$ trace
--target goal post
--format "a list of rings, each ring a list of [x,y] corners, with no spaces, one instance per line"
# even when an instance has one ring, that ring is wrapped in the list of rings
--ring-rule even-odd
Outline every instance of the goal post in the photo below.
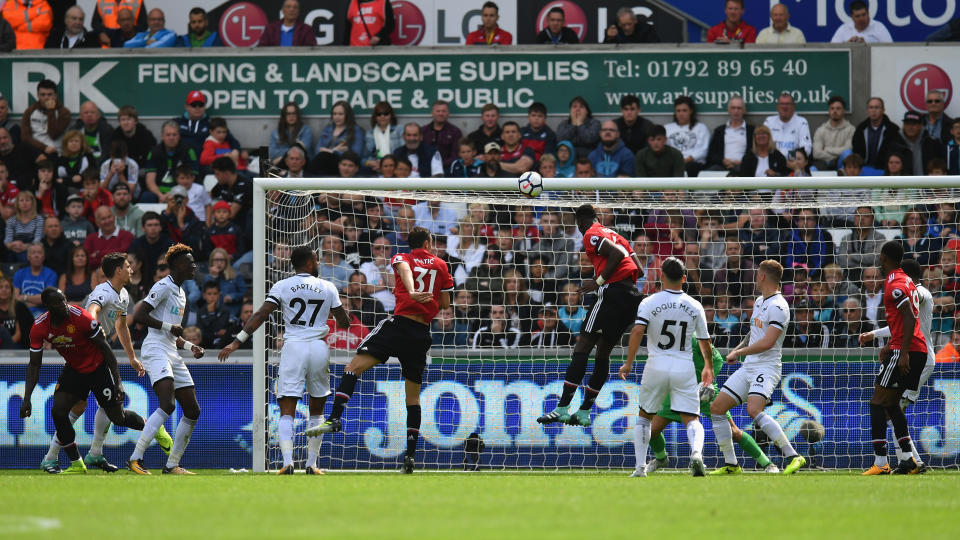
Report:
[[[522,197],[516,178],[360,178],[255,178],[253,192],[253,301],[258,308],[273,282],[293,272],[283,260],[285,248],[309,242],[323,255],[327,234],[346,239],[350,247],[331,243],[339,253],[329,265],[337,280],[358,270],[378,301],[389,302],[389,280],[373,285],[368,277],[376,235],[359,236],[355,229],[374,212],[363,201],[379,201],[376,211],[391,221],[411,219],[416,205],[447,210],[457,231],[446,236],[446,252],[459,255],[458,289],[474,306],[462,310],[466,328],[460,329],[461,310],[453,310],[450,341],[432,349],[423,386],[423,424],[418,463],[429,469],[457,469],[477,458],[482,469],[615,468],[633,467],[632,431],[641,366],[627,382],[615,376],[626,349],[615,350],[608,380],[596,403],[593,427],[539,426],[534,419],[555,404],[570,355],[569,342],[545,344],[550,317],[575,326],[577,309],[564,286],[593,272],[575,250],[555,248],[578,235],[570,219],[576,206],[588,202],[601,209],[604,221],[631,241],[655,245],[648,258],[651,281],[655,281],[657,262],[671,253],[698,264],[698,280],[709,271],[710,281],[697,282],[697,290],[715,315],[721,302],[727,303],[712,328],[722,329],[718,347],[725,353],[749,316],[751,283],[745,276],[729,283],[716,280],[727,267],[707,267],[726,257],[724,237],[737,239],[749,214],[762,210],[765,230],[780,231],[772,250],[782,262],[805,260],[786,269],[785,283],[792,288],[794,272],[820,284],[830,272],[806,262],[814,253],[787,253],[791,230],[783,228],[803,209],[814,208],[821,230],[837,235],[827,249],[835,253],[854,226],[856,207],[867,206],[877,215],[907,215],[912,208],[923,210],[924,227],[936,225],[940,203],[960,204],[960,177],[912,177],[698,178],[545,178],[540,198]],[[859,468],[870,461],[868,406],[878,348],[860,348],[838,330],[858,327],[843,318],[844,305],[832,305],[830,318],[810,302],[803,288],[803,313],[814,313],[829,346],[784,349],[784,378],[767,411],[817,464],[829,468]],[[393,470],[401,453],[404,409],[399,365],[394,360],[364,373],[346,412],[344,433],[324,436],[319,466],[336,469]],[[912,434],[922,455],[934,466],[958,466],[960,458],[960,363],[938,365],[909,414]],[[277,469],[275,377],[283,328],[274,320],[253,335],[253,470]],[[368,334],[382,315],[356,309],[359,330],[339,333],[331,327],[331,384],[334,389],[359,337]],[[871,305],[865,298],[862,276],[866,266],[841,267],[840,284],[830,280],[832,298],[856,298],[865,312]],[[554,289],[520,306],[514,287],[529,286],[531,261],[564,278],[549,278]],[[939,254],[960,250],[960,243],[948,235],[924,248],[924,268],[937,283],[943,280]],[[502,305],[518,331],[515,343],[509,330],[505,341],[484,342],[496,324],[492,305]],[[668,452],[683,467],[688,452],[684,433],[672,426],[665,431]],[[562,232],[549,239],[554,251],[544,250],[538,235],[545,212]],[[306,405],[296,411],[297,461],[303,460]],[[480,271],[489,263],[476,259],[477,251],[503,259],[494,279]],[[825,426],[825,439],[806,444],[807,420]],[[944,317],[937,316],[937,350],[951,339]],[[719,454],[708,424],[705,454],[711,466]],[[905,225],[885,226],[875,224],[884,239],[893,238]],[[744,410],[735,412],[735,422],[746,431],[751,427]],[[391,250],[404,248],[398,235],[389,236]],[[476,454],[471,445],[479,435],[486,449]],[[950,298],[941,282],[934,297]],[[720,383],[733,372],[728,366],[717,376]],[[471,213],[478,206],[487,209],[479,219]],[[464,226],[478,229],[462,240]],[[641,283],[646,293],[655,289],[654,282]],[[937,299],[938,313],[949,302]],[[348,297],[349,282],[340,284]],[[767,453],[779,457],[771,444]]]

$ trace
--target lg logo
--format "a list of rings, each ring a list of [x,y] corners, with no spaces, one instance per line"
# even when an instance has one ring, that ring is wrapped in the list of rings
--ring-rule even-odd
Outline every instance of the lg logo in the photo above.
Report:
[[[267,25],[267,17],[261,8],[251,3],[242,2],[228,8],[220,18],[219,30],[224,43],[231,47],[252,47],[258,43]]]
[[[914,111],[926,111],[926,101],[927,92],[936,91],[944,92],[944,107],[949,106],[952,96],[952,83],[948,74],[938,66],[931,64],[922,64],[909,69],[901,82],[900,89],[900,97],[907,109]]]
[[[426,26],[425,17],[419,8],[411,2],[407,1],[395,1],[392,4],[396,25],[394,31],[391,36],[391,42],[395,45],[418,45],[424,38]]]

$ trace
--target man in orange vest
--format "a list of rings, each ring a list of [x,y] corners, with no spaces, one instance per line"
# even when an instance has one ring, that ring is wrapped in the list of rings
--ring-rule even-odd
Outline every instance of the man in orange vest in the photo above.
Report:
[[[147,11],[143,0],[97,0],[95,9],[91,23],[92,30],[97,33],[106,33],[107,30],[116,30],[120,28],[117,18],[120,10],[125,9],[129,9],[133,14],[136,22],[135,27],[138,32],[147,30]]]
[[[53,25],[53,14],[47,0],[8,0],[4,3],[1,14],[14,30],[18,50],[33,49],[43,49]]]

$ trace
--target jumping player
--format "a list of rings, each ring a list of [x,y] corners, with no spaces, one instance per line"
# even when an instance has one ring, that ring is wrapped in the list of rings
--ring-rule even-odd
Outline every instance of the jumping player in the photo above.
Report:
[[[598,222],[595,210],[589,203],[577,208],[575,215],[578,228],[583,234],[583,247],[594,267],[596,277],[584,281],[579,291],[583,293],[598,290],[598,299],[590,309],[575,344],[572,359],[566,371],[561,397],[555,409],[536,420],[541,423],[565,422],[572,425],[587,426],[591,425],[590,410],[608,375],[610,354],[634,319],[641,299],[636,283],[640,275],[640,262],[627,240],[612,230],[604,227]],[[573,397],[580,385],[586,372],[589,355],[595,348],[596,352],[593,372],[584,388],[584,399],[578,411],[571,415],[568,410]]]
[[[358,378],[363,372],[393,356],[399,359],[404,377],[407,415],[407,445],[402,471],[407,474],[413,473],[415,455],[421,421],[421,411],[419,397],[428,350],[431,346],[430,323],[440,310],[450,307],[450,292],[455,286],[446,263],[432,253],[432,239],[429,231],[422,227],[413,227],[408,235],[408,243],[412,253],[395,255],[390,262],[398,278],[394,288],[396,303],[393,316],[381,322],[359,345],[354,357],[347,366],[337,389],[330,417],[323,423],[305,430],[308,437],[341,430],[343,409],[352,396]]]
[[[100,407],[115,425],[142,431],[145,420],[134,412],[123,409],[124,394],[115,355],[103,336],[99,322],[82,308],[68,305],[62,291],[50,286],[41,292],[41,304],[48,310],[37,318],[30,332],[31,346],[24,395],[19,417],[24,418],[32,415],[31,397],[39,377],[45,340],[66,360],[56,387],[51,413],[56,431],[55,439],[67,454],[72,464],[63,474],[85,474],[87,470],[75,442],[75,433],[69,414],[72,406],[81,400],[85,403],[89,393],[93,392]],[[108,472],[115,472],[117,468],[102,468]]]
[[[278,425],[278,437],[284,464],[277,475],[294,474],[293,454],[294,418],[298,401],[303,395],[305,386],[310,397],[309,404],[310,415],[308,427],[319,425],[323,420],[323,409],[330,393],[329,348],[324,338],[329,334],[328,317],[332,313],[339,328],[350,327],[350,318],[340,301],[336,287],[328,281],[319,278],[318,256],[310,246],[299,246],[291,252],[290,261],[297,274],[279,281],[272,287],[259,310],[251,316],[243,329],[230,344],[219,352],[219,361],[224,361],[279,308],[283,313],[284,334],[276,392],[281,415]],[[317,465],[321,436],[307,438],[308,454],[305,469],[307,474],[323,474]]]

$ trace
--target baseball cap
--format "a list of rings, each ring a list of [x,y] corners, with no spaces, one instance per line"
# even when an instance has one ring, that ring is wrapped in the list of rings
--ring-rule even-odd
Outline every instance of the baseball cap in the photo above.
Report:
[[[112,193],[115,193],[120,190],[125,190],[130,191],[130,187],[127,183],[123,182],[118,182],[112,189]],[[69,201],[69,196],[68,199]]]
[[[921,123],[922,119],[921,115],[917,112],[913,111],[907,111],[904,115],[903,122],[912,122]]]
[[[200,102],[206,105],[207,101],[206,97],[200,90],[195,90],[188,93],[186,100],[186,104],[191,104],[196,102]]]
[[[83,203],[83,199],[80,195],[76,194],[72,194],[74,195],[69,195],[66,200],[66,204],[68,205],[74,201],[78,202]]]
[[[501,150],[501,146],[498,143],[494,142],[488,142],[484,147],[484,153],[488,153]]]
[[[213,211],[219,210],[220,209],[224,209],[229,211],[231,208],[230,204],[226,202],[221,200],[221,201],[216,202],[213,207]]]
[[[188,194],[187,190],[181,185],[176,185],[167,193],[171,197],[182,197],[187,198]]]

